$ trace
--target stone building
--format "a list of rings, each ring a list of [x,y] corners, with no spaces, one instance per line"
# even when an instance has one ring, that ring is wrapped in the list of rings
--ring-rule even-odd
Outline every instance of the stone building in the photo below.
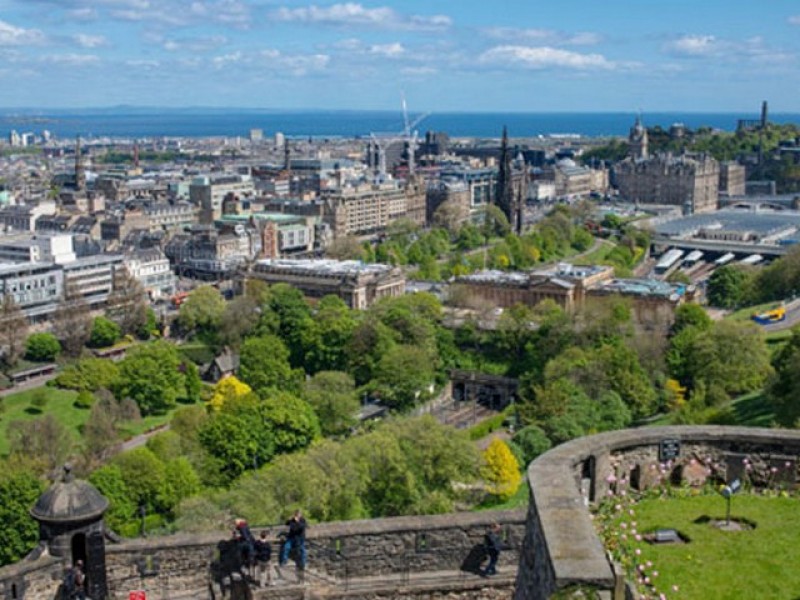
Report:
[[[356,309],[365,309],[381,298],[401,296],[405,291],[405,277],[399,268],[378,264],[364,264],[358,261],[314,260],[290,260],[259,260],[244,273],[245,277],[262,280],[269,284],[286,283],[297,288],[310,298],[319,298],[326,295],[337,295],[350,307]]]
[[[673,205],[682,207],[693,213],[714,211],[718,206],[720,170],[719,162],[707,154],[673,156],[669,154],[661,154],[647,159],[626,159],[618,163],[614,168],[615,180],[621,197],[630,202],[642,204]]]
[[[198,177],[193,180],[189,188],[190,202],[200,210],[200,222],[208,224],[222,216],[222,205],[226,196],[231,195],[239,198],[255,196],[256,190],[253,180],[249,176],[237,175],[227,175],[211,177]]]
[[[523,210],[527,197],[527,187],[528,181],[527,174],[524,169],[524,164],[518,164],[512,160],[512,151],[509,145],[507,130],[504,126],[501,144],[495,203],[503,212],[507,218],[513,232],[520,234],[523,228]]]
[[[719,189],[720,193],[729,196],[741,196],[745,195],[746,189],[746,168],[735,161],[720,162],[720,170]]]
[[[630,300],[634,322],[644,330],[660,330],[672,324],[675,307],[694,300],[695,288],[691,286],[677,286],[661,281],[645,279],[614,279],[613,268],[604,266],[580,267],[569,265],[560,265],[552,269],[528,272],[483,271],[457,278],[455,285],[466,291],[471,303],[477,300],[495,307],[509,308],[517,304],[532,306],[546,300],[551,300],[568,312],[596,304],[608,297],[622,297]]]
[[[354,187],[324,191],[321,196],[325,203],[325,219],[329,224],[335,237],[348,235],[363,236],[382,234],[390,223],[407,215],[408,200],[405,189],[397,182],[365,184]]]
[[[435,225],[434,217],[441,208],[440,216],[447,218],[449,227],[456,229],[470,219],[471,199],[470,189],[466,182],[458,180],[440,180],[431,183],[427,189],[427,222]]]

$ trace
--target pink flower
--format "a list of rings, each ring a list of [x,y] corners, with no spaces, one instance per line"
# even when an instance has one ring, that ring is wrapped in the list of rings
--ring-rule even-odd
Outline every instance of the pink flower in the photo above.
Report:
[[[620,511],[622,508],[621,504],[617,504],[616,506],[615,504],[615,509],[616,511]]]
[[[637,526],[637,522],[636,521],[632,521],[631,524],[632,527],[636,527]]]
[[[744,458],[742,462],[744,463],[742,464],[748,464],[749,462],[748,458]]]
[[[637,548],[636,550],[635,548],[635,553],[637,556],[641,555],[641,549]]]
[[[606,478],[607,483],[611,484],[617,481],[617,480],[616,476],[612,473]]]
[[[640,534],[636,534],[635,537],[636,541],[640,541],[642,540],[642,536]],[[641,552],[638,549],[637,548],[637,553]]]
[[[620,491],[620,495],[622,496],[626,496],[626,489],[625,491],[624,489]]]
[[[672,589],[674,592],[678,592],[679,591],[679,587],[678,585],[674,585],[673,584]]]
[[[777,472],[777,467],[772,467],[770,470],[773,474]]]
[[[667,600],[667,598],[665,594],[661,593],[659,596],[659,600]]]
[[[620,536],[620,539],[623,540],[627,540],[627,535],[624,533],[623,532]]]
[[[791,468],[791,462],[787,461],[785,462],[785,466],[787,469]]]
[[[642,572],[646,571],[645,570],[645,565],[643,564],[639,564],[638,566],[638,570]]]
[[[652,577],[657,577],[659,574],[659,572],[657,571],[653,571],[652,573]]]
[[[652,561],[647,561],[646,564],[647,567],[652,567],[653,565]]]
[[[629,509],[629,515],[634,516],[635,514],[635,513],[634,509]],[[635,525],[635,521],[633,524]]]
[[[644,579],[645,584],[649,585],[650,583],[650,579],[649,577],[645,577],[645,581]]]
[[[627,529],[627,525],[628,526],[626,522],[623,522],[619,524],[622,529]]]
[[[694,466],[694,465],[698,464],[697,463],[696,459],[692,458],[690,461],[690,465]]]

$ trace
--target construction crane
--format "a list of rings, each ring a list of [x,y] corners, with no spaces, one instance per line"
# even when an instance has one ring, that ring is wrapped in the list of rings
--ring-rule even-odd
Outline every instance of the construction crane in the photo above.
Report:
[[[369,162],[375,169],[376,179],[381,182],[387,180],[387,171],[386,150],[392,143],[401,142],[405,145],[408,157],[409,174],[413,174],[415,169],[415,155],[418,133],[414,128],[431,114],[425,113],[417,117],[413,121],[409,120],[406,101],[403,94],[401,102],[403,117],[403,131],[396,133],[382,133],[370,132],[370,138],[371,142],[368,148]],[[377,154],[377,164],[373,164],[375,154]]]

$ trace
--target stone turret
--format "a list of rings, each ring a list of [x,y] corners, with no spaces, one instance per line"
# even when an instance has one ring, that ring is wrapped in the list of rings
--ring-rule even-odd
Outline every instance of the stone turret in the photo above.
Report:
[[[42,494],[30,512],[31,516],[39,523],[40,543],[51,556],[63,559],[71,565],[80,560],[84,562],[87,579],[87,595],[94,600],[105,600],[107,593],[105,558],[105,529],[103,518],[110,502],[93,486],[87,482],[75,479],[69,465],[65,465],[63,479],[55,483]]]
[[[649,156],[649,143],[647,130],[642,123],[641,117],[638,115],[634,125],[630,130],[629,137],[629,154],[634,160],[641,159],[647,159]]]

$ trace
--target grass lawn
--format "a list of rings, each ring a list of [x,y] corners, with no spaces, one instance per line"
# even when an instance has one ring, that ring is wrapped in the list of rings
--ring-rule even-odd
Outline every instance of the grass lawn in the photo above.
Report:
[[[8,433],[9,426],[12,421],[23,420],[30,420],[48,414],[54,415],[70,432],[77,443],[80,439],[80,428],[89,417],[90,410],[75,408],[74,403],[77,393],[73,391],[59,389],[54,387],[44,386],[5,396],[2,400],[3,411],[0,415],[0,455],[7,455],[9,450]],[[171,420],[174,410],[162,415],[145,417],[138,422],[125,423],[121,428],[121,439],[127,439],[165,424]],[[38,390],[43,390],[47,396],[48,400],[41,413],[31,407],[31,401]]]
[[[739,425],[759,427],[771,427],[776,418],[772,407],[768,404],[764,395],[763,391],[759,391],[744,395],[734,400],[730,405],[736,418],[736,424]]]
[[[30,420],[46,414],[52,414],[73,433],[75,440],[79,440],[79,433],[78,428],[85,422],[89,415],[89,410],[76,409],[73,405],[77,392],[44,386],[9,395],[2,399],[3,411],[0,415],[0,455],[8,454],[9,448],[7,433],[10,423],[17,420]],[[43,390],[48,400],[41,413],[32,408],[31,401],[36,393],[40,393],[39,390]]]
[[[644,534],[662,528],[674,528],[691,540],[689,544],[651,545],[645,542],[632,542],[642,553],[636,560],[638,564],[654,563],[649,573],[656,569],[658,575],[651,580],[667,598],[731,600],[750,599],[795,600],[800,594],[800,569],[795,568],[800,560],[800,501],[796,498],[770,498],[742,493],[733,499],[732,516],[744,518],[757,524],[754,530],[739,532],[724,532],[706,523],[694,522],[705,516],[717,519],[725,517],[725,503],[718,495],[704,495],[693,497],[643,500],[634,507],[635,517],[626,516],[627,521],[636,520],[638,532]],[[678,585],[678,592],[671,591],[673,585]]]
[[[596,249],[580,257],[574,261],[576,265],[587,266],[592,266],[602,263],[616,246],[613,242],[602,240],[601,241]]]

